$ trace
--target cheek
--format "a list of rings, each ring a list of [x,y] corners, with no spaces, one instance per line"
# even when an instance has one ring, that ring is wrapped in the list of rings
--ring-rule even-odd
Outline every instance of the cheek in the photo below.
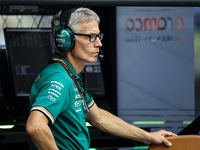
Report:
[[[92,53],[92,51],[93,47],[91,43],[87,44],[88,43],[84,44],[79,44],[79,46],[77,48],[77,52],[82,54],[83,55],[91,55]]]
[[[75,56],[80,57],[84,59],[88,59],[89,56],[90,58],[93,54],[93,52],[94,44],[84,39],[85,40],[81,39],[78,39],[80,40],[76,41],[74,49],[74,55],[77,55]]]
[[[82,57],[83,55],[86,59],[92,56],[92,51],[88,48],[82,49],[82,53],[81,51]]]
[[[89,42],[84,39],[78,39],[75,44],[74,50],[75,49],[79,49],[77,50],[84,49],[82,50],[87,49],[88,46],[89,48],[90,44],[91,43],[87,43]]]
[[[73,52],[74,56],[75,56],[82,59],[88,59],[86,58],[90,57],[91,53],[90,52],[87,48],[83,47],[79,47],[79,49],[77,46],[77,48],[73,50]]]

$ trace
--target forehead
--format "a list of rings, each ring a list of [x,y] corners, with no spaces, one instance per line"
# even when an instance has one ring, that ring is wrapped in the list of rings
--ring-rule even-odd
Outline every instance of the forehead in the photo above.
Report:
[[[99,32],[99,25],[97,21],[95,20],[90,20],[92,21],[88,21],[80,22],[80,24],[82,28],[80,31],[89,32]]]

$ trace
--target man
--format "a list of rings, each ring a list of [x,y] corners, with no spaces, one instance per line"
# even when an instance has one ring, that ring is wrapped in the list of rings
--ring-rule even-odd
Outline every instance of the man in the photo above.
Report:
[[[95,103],[92,96],[86,93],[82,87],[82,82],[78,74],[82,71],[87,62],[96,62],[98,57],[99,49],[102,45],[101,41],[103,36],[99,29],[99,24],[100,20],[96,13],[87,8],[78,8],[76,9],[71,9],[67,11],[60,11],[52,18],[52,32],[55,39],[56,45],[60,52],[60,54],[54,54],[53,57],[52,63],[49,65],[39,74],[34,83],[31,90],[31,112],[27,121],[26,129],[38,149],[45,150],[67,149],[74,150],[83,149],[88,150],[90,145],[90,139],[87,127],[85,125],[86,119],[94,126],[105,132],[118,136],[134,140],[140,141],[146,144],[157,143],[155,144],[163,143],[169,146],[172,144],[164,138],[167,136],[173,136],[173,133],[165,131],[152,132],[150,133],[127,123],[121,119],[98,107]]]

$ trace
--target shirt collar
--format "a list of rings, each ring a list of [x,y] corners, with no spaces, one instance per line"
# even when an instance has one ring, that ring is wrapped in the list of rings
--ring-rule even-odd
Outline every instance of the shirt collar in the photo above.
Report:
[[[71,72],[76,79],[79,79],[80,77],[77,73],[74,68],[70,63],[70,62],[63,57],[58,54],[59,53],[55,53],[51,56],[54,58],[56,58],[62,60],[64,62]]]

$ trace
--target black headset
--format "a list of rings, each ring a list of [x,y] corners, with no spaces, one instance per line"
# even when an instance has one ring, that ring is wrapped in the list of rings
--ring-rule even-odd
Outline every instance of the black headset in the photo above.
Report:
[[[54,32],[55,44],[57,48],[60,52],[66,52],[72,49],[74,49],[73,48],[75,44],[75,39],[74,35],[72,31],[68,26],[70,17],[74,10],[78,9],[77,8],[73,8],[68,10],[61,10],[63,11],[59,12],[59,16],[54,19],[53,22],[53,27],[51,28],[55,28],[59,29],[52,32]]]

